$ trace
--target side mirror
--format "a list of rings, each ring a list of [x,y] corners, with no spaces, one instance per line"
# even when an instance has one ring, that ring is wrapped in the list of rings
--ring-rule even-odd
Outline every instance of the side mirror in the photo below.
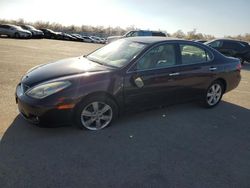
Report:
[[[144,85],[144,83],[141,77],[137,77],[134,81],[135,84],[138,88],[142,88]]]

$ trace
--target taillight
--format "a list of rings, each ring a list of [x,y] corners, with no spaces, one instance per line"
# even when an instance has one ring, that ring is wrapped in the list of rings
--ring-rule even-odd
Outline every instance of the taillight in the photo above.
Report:
[[[242,67],[241,63],[238,63],[236,67],[238,71],[239,70],[240,71]]]

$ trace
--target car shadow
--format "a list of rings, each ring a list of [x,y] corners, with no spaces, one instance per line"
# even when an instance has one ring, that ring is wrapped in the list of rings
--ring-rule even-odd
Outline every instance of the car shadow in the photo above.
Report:
[[[200,108],[195,104],[183,104],[134,114],[130,113],[120,118],[109,127],[103,130],[95,132],[82,130],[74,127],[42,128],[27,123],[21,116],[17,116],[3,136],[0,145],[0,187],[110,187],[218,187],[231,187],[235,185],[239,187],[247,187],[250,183],[249,175],[250,169],[249,159],[250,155],[250,142],[249,109],[226,102],[222,103],[213,109]]]

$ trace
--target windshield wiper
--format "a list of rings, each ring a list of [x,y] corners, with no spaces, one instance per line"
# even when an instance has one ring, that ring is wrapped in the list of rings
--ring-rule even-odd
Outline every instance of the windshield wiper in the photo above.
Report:
[[[90,58],[86,57],[84,57],[91,61],[97,63],[101,65],[105,65],[103,63],[95,59]]]
[[[86,57],[88,60],[92,61],[101,65],[110,67],[114,68],[118,68],[119,67],[115,66],[109,64],[103,63],[95,59],[90,58]]]

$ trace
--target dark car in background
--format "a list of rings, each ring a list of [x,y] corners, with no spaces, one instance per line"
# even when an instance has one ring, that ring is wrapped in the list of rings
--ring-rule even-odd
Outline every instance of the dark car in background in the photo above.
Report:
[[[27,72],[21,80],[16,89],[16,100],[20,112],[25,118],[33,123],[47,123],[48,126],[52,126],[56,123],[70,123],[74,122],[81,127],[91,130],[98,130],[103,128],[110,124],[123,111],[139,108],[145,108],[159,106],[193,100],[200,100],[207,108],[215,107],[220,101],[224,93],[228,92],[237,87],[241,78],[240,73],[241,65],[239,59],[227,57],[210,47],[205,45],[190,41],[171,39],[167,39],[163,37],[132,37],[121,39],[107,45],[85,56],[66,59],[56,62],[35,67]]]
[[[19,38],[30,38],[32,37],[32,33],[29,31],[24,29],[19,26],[8,24],[1,24],[0,27],[0,36],[3,35],[8,36],[6,37]]]
[[[82,36],[84,40],[84,42],[94,43],[94,40],[92,39],[90,38],[92,37],[86,36]]]
[[[44,29],[40,29],[44,34],[44,38],[51,39],[59,39],[61,36],[61,38],[64,36],[60,35],[61,34],[50,29],[42,28]]]
[[[21,27],[26,30],[30,31],[32,33],[32,37],[35,38],[43,38],[44,33],[40,30],[39,30],[34,27],[30,25],[22,25],[19,27]]]
[[[243,64],[245,61],[250,62],[250,47],[249,43],[242,41],[235,40],[229,39],[215,39],[217,40],[210,41],[206,43],[205,44],[217,50],[223,54],[227,56],[235,57],[240,59],[241,63]]]
[[[75,37],[77,41],[84,42],[84,39],[82,35],[75,33],[70,35],[74,37]]]
[[[76,41],[79,40],[75,37],[67,33],[63,32],[57,32],[60,34],[61,38],[59,39],[65,40],[72,41]]]
[[[166,34],[162,32],[158,31],[154,31],[142,30],[137,30],[133,31],[130,31],[125,34],[126,35],[120,36],[112,36],[107,38],[107,43],[108,43],[112,42],[121,38],[133,37],[142,36],[151,36],[166,37]]]

